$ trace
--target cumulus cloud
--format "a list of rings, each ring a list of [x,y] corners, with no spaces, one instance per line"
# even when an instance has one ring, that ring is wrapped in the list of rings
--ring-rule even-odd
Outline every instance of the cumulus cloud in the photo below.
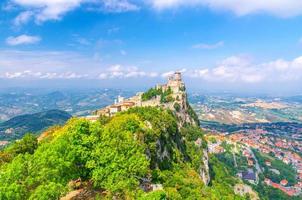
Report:
[[[60,19],[63,14],[76,8],[79,7],[83,0],[13,0],[13,4],[14,3],[26,9],[28,9],[28,11],[35,12],[35,17],[37,21],[38,22],[42,22],[50,19],[55,20],[56,20]]]
[[[83,55],[74,52],[54,51],[14,51],[12,50],[8,51],[0,50],[0,78],[13,79],[90,79],[95,79],[93,80],[104,79],[139,78],[146,77],[153,78],[158,76],[158,72],[147,71],[134,66],[125,66],[118,64],[110,66],[103,64],[99,59],[92,56]]]
[[[23,34],[24,35],[21,35],[16,37],[12,37],[12,36],[7,38],[6,41],[7,44],[11,46],[14,46],[28,44],[35,44],[41,41],[41,38],[37,36],[31,36]]]
[[[134,11],[139,10],[139,9],[138,5],[131,3],[127,0],[103,0],[102,5],[103,3],[103,10],[107,11],[108,12],[117,12]]]
[[[11,3],[20,7],[21,7],[27,11],[19,14],[15,19],[16,22],[20,21],[21,22],[27,22],[30,17],[34,15],[36,23],[41,23],[48,20],[60,20],[64,14],[76,9],[83,5],[91,5],[91,8],[95,8],[95,10],[101,10],[109,12],[123,12],[137,10],[139,9],[139,7],[131,3],[126,0],[11,0]]]
[[[154,72],[149,72],[141,70],[140,70],[136,67],[126,67],[119,65],[114,65],[110,67],[104,72],[101,72],[98,77],[100,79],[106,79],[125,78],[135,78],[146,77],[153,78],[158,76],[158,73]]]
[[[4,73],[4,75],[0,76],[1,78],[12,79],[21,79],[19,78],[26,79],[79,79],[86,78],[89,76],[86,74],[79,74],[72,72],[57,73],[55,72],[38,72],[40,71],[35,72],[28,70],[24,71],[18,72],[8,72]]]
[[[197,49],[208,49],[208,50],[212,49],[216,49],[220,47],[224,46],[224,42],[223,41],[219,41],[219,42],[212,44],[201,43],[193,45],[192,48]]]
[[[162,73],[161,76],[161,77],[166,78],[167,78],[175,73],[175,71],[182,72],[180,73],[184,73],[188,70],[185,68],[181,69],[173,70],[166,72]]]
[[[188,70],[185,75],[194,78],[199,78],[209,82],[234,83],[264,83],[268,82],[272,83],[293,82],[298,81],[302,79],[302,56],[289,61],[281,59],[265,63],[254,64],[249,57],[232,56],[222,61],[216,66],[212,68],[203,68],[191,70]]]
[[[175,69],[166,72],[155,70],[150,70],[137,66],[130,66],[118,64],[109,66],[104,64],[97,58],[93,56],[83,55],[74,52],[40,51],[8,51],[0,50],[0,77],[8,79],[90,79],[99,80],[126,79],[149,78],[166,78],[173,73]],[[222,85],[227,84],[259,84],[266,85],[267,83],[278,84],[301,83],[302,77],[302,56],[296,58],[291,60],[279,59],[273,60],[269,62],[260,63],[256,63],[248,56],[241,55],[237,56],[232,56],[220,61],[214,66],[208,66],[196,68],[177,68],[182,72],[186,78],[193,80],[201,80],[210,83],[217,83]]]
[[[186,6],[200,6],[207,7],[214,10],[225,10],[230,11],[234,13],[239,16],[247,15],[254,13],[268,13],[276,16],[285,17],[297,16],[302,14],[302,0],[267,0],[263,1],[253,0],[243,0],[245,1],[239,0],[145,0],[149,3],[156,9],[162,10],[164,9],[181,7]]]
[[[31,11],[23,11],[25,12],[21,12],[14,20],[14,25],[19,26],[25,24],[33,17],[34,13]]]

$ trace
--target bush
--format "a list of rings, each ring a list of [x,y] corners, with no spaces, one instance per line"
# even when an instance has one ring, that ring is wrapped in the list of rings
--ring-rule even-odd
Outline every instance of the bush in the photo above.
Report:
[[[158,95],[162,95],[163,91],[162,93],[162,89],[150,88],[152,89],[150,89],[146,92],[142,94],[142,101],[146,101],[150,100]]]
[[[202,138],[200,139],[205,140],[204,137],[204,132],[201,130],[202,129],[196,126],[186,126],[181,129],[182,136],[183,135],[188,141],[192,141],[195,142],[198,138]]]
[[[176,102],[174,105],[174,109],[178,112],[179,112],[181,107],[179,103]]]
[[[165,192],[160,190],[161,191],[155,191],[147,193],[142,195],[143,196],[137,199],[139,200],[166,200],[167,198],[167,196]]]

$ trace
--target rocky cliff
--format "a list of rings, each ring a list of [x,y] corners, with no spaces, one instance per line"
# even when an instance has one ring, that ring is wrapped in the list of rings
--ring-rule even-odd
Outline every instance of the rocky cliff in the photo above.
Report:
[[[158,106],[163,107],[172,111],[175,115],[177,117],[178,127],[180,129],[187,126],[199,127],[199,121],[197,116],[195,112],[190,105],[187,96],[186,88],[184,83],[179,72],[177,72],[169,78],[167,84],[163,85],[157,85],[155,90],[159,91],[158,94],[145,102],[142,103],[143,106],[154,105]],[[209,165],[209,161],[207,145],[202,145],[202,143],[205,143],[204,138],[199,137],[195,139],[195,143],[198,147],[202,149],[201,162],[199,168],[199,174],[205,185],[208,185],[210,181]],[[185,136],[181,139],[185,140],[186,138]],[[144,97],[146,93],[141,96]]]
[[[210,182],[207,145],[202,135],[194,133],[200,131],[198,117],[188,102],[186,88],[181,76],[181,72],[176,72],[169,77],[167,83],[162,85],[157,85],[154,87],[143,93],[139,93],[136,95],[127,99],[120,97],[119,96],[114,105],[107,106],[106,108],[94,112],[99,115],[103,115],[111,117],[116,115],[120,112],[129,110],[130,109],[152,107],[161,108],[164,110],[171,112],[176,119],[177,128],[173,134],[164,134],[156,140],[154,144],[156,147],[156,155],[152,160],[156,161],[153,167],[157,167],[162,166],[163,163],[169,163],[173,158],[172,152],[174,151],[173,147],[177,148],[187,158],[185,150],[187,142],[195,142],[195,144],[200,150],[200,161],[199,166],[195,166],[199,172],[200,177],[206,185]],[[199,135],[188,140],[187,134],[193,134]],[[153,127],[149,120],[146,120],[149,126]],[[151,159],[150,150],[149,148],[147,153]],[[196,130],[189,132],[192,128],[193,126]],[[155,114],[154,114],[154,119],[159,117]],[[188,132],[190,133],[183,133]]]
[[[177,72],[169,78],[167,84],[163,85],[157,85],[155,89],[151,89],[142,95],[142,106],[158,106],[172,111],[177,119],[178,127],[180,130],[184,127],[191,126],[199,128],[199,121],[197,115],[188,102],[186,88],[184,83],[179,72]],[[203,180],[204,184],[208,185],[210,181],[209,164],[208,152],[207,145],[201,145],[206,142],[203,137],[195,138],[195,143],[198,147],[202,149],[201,162],[199,168],[199,174],[201,179]],[[168,156],[164,150],[163,153],[160,157]],[[185,134],[183,135],[182,140],[186,140]],[[163,149],[161,144],[159,141],[159,146]]]

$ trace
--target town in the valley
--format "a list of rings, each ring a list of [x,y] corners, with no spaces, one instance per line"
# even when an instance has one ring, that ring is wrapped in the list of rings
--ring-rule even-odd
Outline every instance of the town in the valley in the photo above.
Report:
[[[218,155],[223,160],[229,163],[236,173],[236,176],[240,178],[245,182],[254,185],[261,183],[278,189],[290,196],[297,196],[301,194],[302,190],[302,142],[295,139],[282,138],[262,129],[253,129],[255,130],[241,131],[232,134],[220,133],[216,132],[207,134],[209,152]]]

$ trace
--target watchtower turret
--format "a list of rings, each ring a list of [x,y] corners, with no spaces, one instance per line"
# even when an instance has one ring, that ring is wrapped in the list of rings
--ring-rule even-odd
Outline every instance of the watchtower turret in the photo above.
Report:
[[[178,71],[174,73],[174,80],[177,81],[182,81],[181,72]]]

